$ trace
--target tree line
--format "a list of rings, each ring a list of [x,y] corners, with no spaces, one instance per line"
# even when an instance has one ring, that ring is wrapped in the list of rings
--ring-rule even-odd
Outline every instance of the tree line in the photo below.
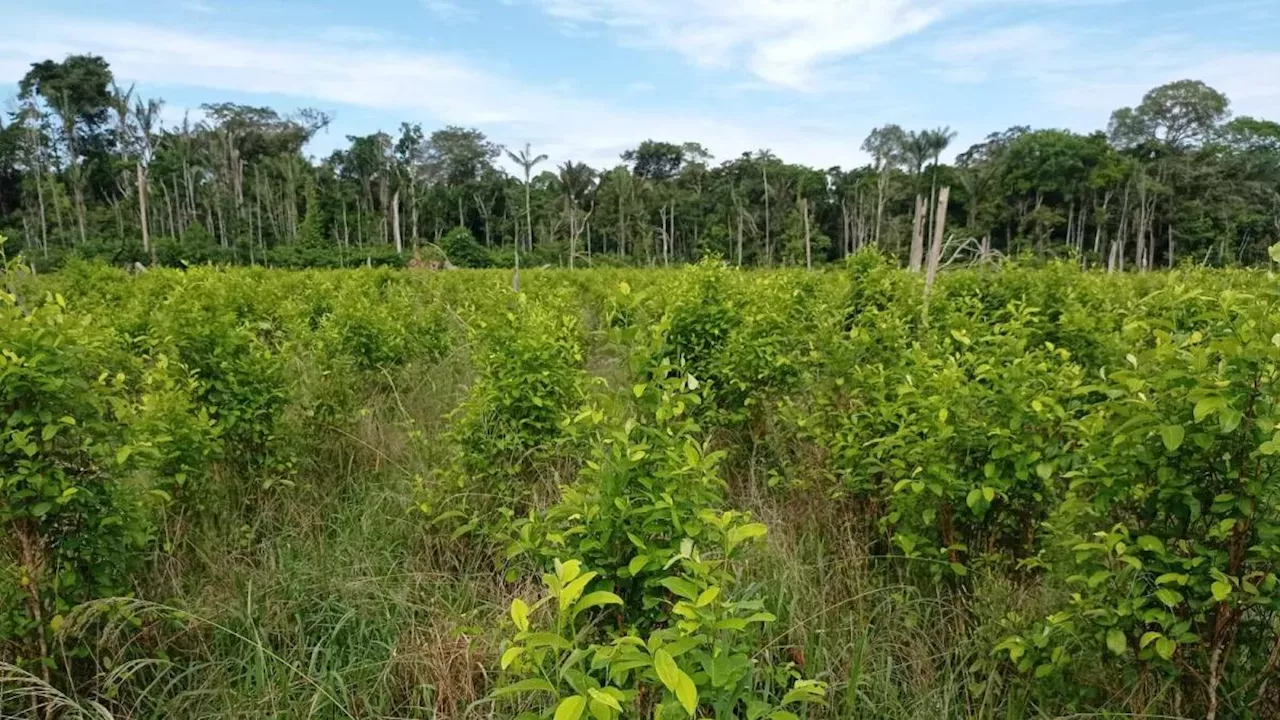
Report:
[[[106,59],[91,54],[33,63],[0,125],[0,228],[31,258],[53,263],[72,254],[146,263],[207,259],[266,264],[287,256],[320,263],[390,262],[441,252],[457,265],[673,264],[715,255],[741,265],[814,265],[872,246],[919,270],[931,239],[937,237],[942,264],[975,262],[1004,255],[1073,256],[1086,266],[1145,270],[1184,261],[1229,266],[1266,261],[1266,248],[1280,240],[1280,123],[1231,115],[1228,97],[1199,81],[1183,80],[1152,89],[1134,106],[1115,111],[1106,129],[1091,133],[1014,127],[990,135],[944,163],[956,135],[947,128],[911,130],[890,124],[873,130],[863,144],[871,164],[851,169],[806,167],[760,149],[717,163],[700,143],[645,140],[606,169],[571,161],[556,166],[530,146],[506,149],[475,129],[452,126],[430,131],[406,122],[395,132],[346,137],[347,145],[320,159],[307,155],[308,144],[331,120],[312,108],[285,114],[271,108],[227,103],[203,104],[200,120],[165,126],[161,102],[118,84]]]

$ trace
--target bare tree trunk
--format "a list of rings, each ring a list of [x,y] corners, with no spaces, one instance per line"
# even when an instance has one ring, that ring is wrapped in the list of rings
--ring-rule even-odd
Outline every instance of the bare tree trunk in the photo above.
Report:
[[[45,206],[42,183],[38,174],[34,185],[36,185],[40,222],[41,242],[44,253],[47,258],[48,248],[48,241],[46,211]],[[40,172],[39,167],[36,171]]]
[[[762,165],[762,170],[764,189],[765,221],[765,245],[766,263],[772,266],[771,225],[769,195],[769,186],[767,176],[767,165]]]
[[[363,237],[363,203],[358,200],[357,205],[357,238],[358,248],[364,248]]]
[[[1094,254],[1100,254],[1104,238],[1104,228],[1106,224],[1107,214],[1107,209],[1112,193],[1109,189],[1104,195],[1103,203],[1100,210],[1097,215],[1093,250]]]
[[[86,212],[83,189],[81,185],[82,180],[76,179],[74,189],[74,196],[76,208],[78,228],[81,242],[83,244],[87,241],[86,218]]]
[[[67,241],[67,232],[62,210],[62,205],[59,201],[58,194],[58,186],[52,172],[49,172],[48,177],[55,220],[58,228],[58,235],[64,245]]]
[[[737,266],[741,269],[743,262],[743,210],[740,206],[738,210],[737,245]]]
[[[409,198],[411,213],[411,239],[416,250],[418,242],[420,236],[419,231],[419,207],[416,183],[413,179],[412,173],[410,173],[410,200]],[[344,213],[345,211],[345,202],[344,204]]]
[[[393,193],[391,202],[392,224],[393,233],[396,255],[402,254],[403,250],[403,242],[402,240],[399,205],[400,191],[398,188]]]
[[[485,246],[488,248],[492,247],[491,233],[490,229],[491,221],[491,213],[490,206],[484,202],[481,193],[477,192],[472,194],[476,202],[476,205],[481,214],[482,222],[484,229]]]
[[[149,223],[147,211],[147,195],[148,195],[146,174],[140,161],[136,166],[138,191],[141,236],[144,252],[150,256],[152,264],[155,265],[155,254],[150,242]]]
[[[576,223],[576,209],[570,202],[569,209],[570,241],[569,258],[569,268],[574,270],[575,263],[577,236],[578,233]]]
[[[910,247],[909,268],[910,272],[919,272],[922,268],[924,249],[924,224],[925,202],[923,196],[917,194],[913,224],[912,242]]]
[[[349,248],[349,232],[347,206],[344,199],[341,204],[342,206],[342,216],[343,228],[342,245]]]
[[[946,214],[949,201],[950,186],[943,186],[938,192],[936,217],[933,236],[929,252],[926,276],[925,294],[926,310],[929,297],[936,278],[940,261],[945,230]]]
[[[1130,205],[1129,201],[1131,182],[1126,182],[1122,203],[1122,211],[1116,235],[1112,244],[1115,251],[1113,255],[1114,261],[1109,271],[1124,271],[1125,257],[1125,246],[1127,241],[1128,219]]]
[[[879,248],[881,240],[882,223],[886,199],[887,186],[889,178],[888,167],[882,167],[877,177],[877,198],[873,241]]]
[[[625,256],[626,248],[626,226],[623,190],[619,182],[618,197],[618,253],[620,257]]]
[[[667,250],[671,242],[671,237],[667,233],[667,205],[663,204],[658,210],[659,217],[662,218],[662,263],[665,267],[671,265],[671,255],[669,255]]]
[[[1068,216],[1068,223],[1066,239],[1066,244],[1070,247],[1074,247],[1075,243],[1075,205],[1073,200],[1069,205]]]
[[[165,210],[161,215],[160,222],[162,233],[164,230],[164,224],[166,215],[169,222],[167,236],[171,238],[175,237],[173,207],[172,200],[162,177],[159,181],[165,203]]]
[[[849,254],[852,250],[852,246],[853,240],[851,230],[851,223],[848,203],[846,199],[842,199],[841,203],[842,221],[842,234],[841,255],[844,256]]]
[[[224,248],[228,247],[228,240],[222,205],[219,201],[216,208],[216,215],[218,222],[218,226],[221,244]]]
[[[808,199],[801,199],[801,210],[803,214],[803,220],[805,243],[806,267],[808,271],[812,271],[811,231],[810,204]]]

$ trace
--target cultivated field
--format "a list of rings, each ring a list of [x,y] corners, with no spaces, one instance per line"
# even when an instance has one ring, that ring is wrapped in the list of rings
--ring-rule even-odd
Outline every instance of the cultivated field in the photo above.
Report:
[[[1280,280],[1262,270],[1184,270],[1139,274],[1082,273],[1069,263],[946,271],[927,295],[924,278],[862,251],[838,271],[740,271],[710,261],[679,270],[525,270],[514,294],[509,271],[187,269],[128,273],[84,263],[36,277],[9,266],[0,303],[0,716],[38,718],[517,718],[837,718],[1280,717]]]

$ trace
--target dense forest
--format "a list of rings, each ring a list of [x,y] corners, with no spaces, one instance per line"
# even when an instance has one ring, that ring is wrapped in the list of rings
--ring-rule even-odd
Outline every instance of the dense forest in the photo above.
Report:
[[[306,108],[285,115],[271,108],[217,102],[202,106],[199,120],[164,127],[161,102],[120,85],[105,58],[79,54],[31,65],[0,128],[0,229],[37,262],[52,267],[71,254],[140,263],[231,262],[291,265],[401,264],[414,255],[443,253],[457,266],[511,265],[522,252],[528,264],[671,264],[714,254],[741,265],[802,265],[837,260],[865,246],[876,246],[919,269],[927,237],[945,237],[945,261],[954,263],[1001,254],[1073,255],[1089,266],[1118,270],[1171,266],[1185,259],[1216,266],[1264,261],[1267,247],[1280,239],[1280,123],[1231,115],[1228,97],[1199,81],[1184,80],[1153,89],[1135,105],[1114,111],[1106,130],[1085,135],[1065,130],[1016,127],[993,133],[946,163],[956,135],[947,128],[912,130],[890,124],[873,130],[862,144],[872,163],[858,168],[796,166],[763,149],[718,162],[698,143],[645,140],[609,169],[568,161],[556,167],[535,147],[505,148],[474,129],[450,126],[432,131],[406,122],[396,132],[347,137],[347,146],[317,160],[306,153],[310,140],[330,123],[327,114]]]

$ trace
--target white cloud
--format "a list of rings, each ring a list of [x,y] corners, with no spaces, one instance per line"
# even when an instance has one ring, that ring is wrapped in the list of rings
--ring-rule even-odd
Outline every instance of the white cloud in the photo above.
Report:
[[[994,72],[1015,62],[1021,63],[1059,53],[1065,48],[1066,42],[1062,33],[1056,33],[1040,25],[1024,24],[999,28],[983,33],[969,33],[953,35],[938,42],[931,53],[943,78],[951,82],[968,83],[985,81]]]
[[[1159,35],[1147,37],[1126,37],[1112,30],[1027,24],[995,28],[981,33],[959,32],[936,43],[926,57],[934,72],[950,83],[989,82],[1023,95],[1032,107],[1037,103],[1058,112],[1056,122],[1082,131],[1103,128],[1112,110],[1137,104],[1145,92],[1162,84],[1183,79],[1200,80],[1229,95],[1236,113],[1280,117],[1280,51],[1253,51],[1209,45],[1185,35]]]
[[[551,16],[576,26],[595,24],[610,28],[632,42],[665,47],[704,67],[727,67],[741,62],[756,76],[771,85],[800,90],[816,90],[820,70],[825,63],[877,48],[919,31],[941,18],[948,6],[941,0],[532,0]]]
[[[764,111],[748,119],[726,119],[679,110],[625,110],[583,98],[569,88],[529,86],[446,53],[399,49],[355,31],[346,33],[349,43],[332,43],[332,27],[309,33],[294,30],[293,37],[313,37],[312,41],[217,36],[140,23],[53,19],[42,21],[40,36],[0,29],[0,82],[16,82],[32,61],[78,52],[93,52],[107,57],[120,80],[138,83],[144,92],[163,95],[165,87],[200,88],[213,100],[228,92],[285,95],[303,104],[344,106],[384,112],[395,119],[383,129],[393,129],[400,119],[481,127],[497,141],[516,147],[529,140],[557,161],[570,158],[598,165],[613,165],[622,151],[647,138],[703,141],[721,158],[733,157],[745,150],[768,147],[789,160],[823,166],[861,159],[858,142],[848,130],[835,134],[818,129],[797,127],[786,117],[773,117]]]
[[[474,12],[456,0],[421,0],[422,5],[429,11],[440,19],[446,21],[470,19],[474,17]]]

